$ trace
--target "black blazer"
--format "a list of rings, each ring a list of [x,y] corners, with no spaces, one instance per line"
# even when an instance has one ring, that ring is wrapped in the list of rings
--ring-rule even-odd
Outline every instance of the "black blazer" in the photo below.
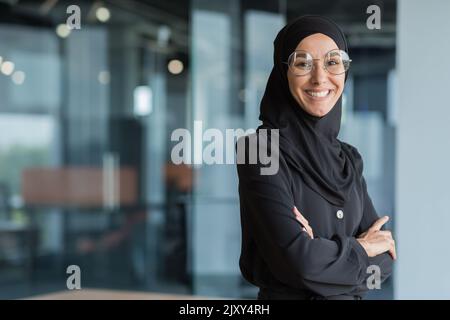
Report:
[[[381,270],[381,280],[384,281],[392,272],[393,259],[387,252],[371,259],[355,238],[367,229],[379,218],[368,194],[364,177],[360,171],[350,198],[343,207],[337,207],[331,204],[305,184],[297,171],[287,164],[282,154],[280,154],[278,174],[272,175],[260,175],[262,164],[238,164],[239,187],[242,239],[242,246],[239,264],[241,272],[245,279],[266,292],[274,292],[278,298],[296,297],[300,298],[323,297],[335,298],[352,296],[363,297],[367,290],[366,280],[371,275],[366,268],[371,265],[378,265]],[[315,239],[311,239],[302,227],[292,211],[294,204],[308,221],[313,230]],[[357,153],[356,148],[352,147],[353,152]]]

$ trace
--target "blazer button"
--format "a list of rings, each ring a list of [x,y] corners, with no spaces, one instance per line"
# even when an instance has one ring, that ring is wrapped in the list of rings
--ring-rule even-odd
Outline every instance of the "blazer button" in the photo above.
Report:
[[[338,210],[336,213],[337,218],[339,219],[343,219],[344,215],[343,211],[342,210]]]

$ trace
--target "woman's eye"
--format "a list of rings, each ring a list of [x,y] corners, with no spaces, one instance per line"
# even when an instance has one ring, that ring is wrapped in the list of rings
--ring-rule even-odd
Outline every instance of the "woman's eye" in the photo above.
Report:
[[[340,62],[336,60],[332,60],[328,62],[328,65],[336,65],[340,64]]]
[[[307,68],[310,67],[310,63],[304,62],[297,62],[295,65],[295,67],[303,68]]]

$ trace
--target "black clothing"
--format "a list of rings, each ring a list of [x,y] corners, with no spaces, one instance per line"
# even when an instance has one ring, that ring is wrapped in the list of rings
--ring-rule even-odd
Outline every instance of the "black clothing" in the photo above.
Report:
[[[281,64],[289,53],[284,47],[295,47],[307,35],[320,32],[330,36],[342,50],[347,50],[345,38],[339,28],[329,20],[316,16],[306,16],[295,21],[281,30],[275,41],[274,66],[262,101],[260,119],[264,122],[255,135],[257,139],[241,138],[251,144],[264,140],[260,129],[279,129],[279,171],[274,175],[262,175],[260,169],[266,165],[259,164],[238,164],[240,205],[241,209],[242,249],[239,265],[244,278],[261,289],[259,298],[273,298],[300,299],[321,298],[340,299],[362,297],[367,290],[366,281],[370,274],[366,272],[369,265],[379,265],[383,282],[392,272],[392,259],[387,252],[370,259],[355,237],[368,229],[379,218],[368,194],[363,174],[363,163],[360,155],[355,148],[337,139],[341,117],[341,99],[326,116],[318,118],[307,114],[295,101],[289,92],[286,75],[287,68]],[[293,213],[295,205],[313,229],[315,238],[311,239]]]
[[[299,173],[288,164],[281,152],[278,174],[272,175],[260,175],[260,168],[264,165],[256,164],[238,164],[242,236],[242,246],[240,260],[240,269],[245,279],[259,288],[268,288],[281,293],[287,293],[326,296],[347,295],[356,295],[363,296],[367,290],[366,281],[370,274],[366,272],[369,265],[379,265],[381,272],[381,281],[385,280],[392,272],[392,258],[387,252],[371,259],[355,238],[370,227],[379,218],[368,194],[364,177],[362,175],[362,161],[357,150],[347,145],[361,164],[357,180],[351,192],[349,200],[342,206],[336,206],[328,202],[305,183]],[[295,216],[292,210],[294,204],[308,221],[314,232],[315,239],[311,239]]]

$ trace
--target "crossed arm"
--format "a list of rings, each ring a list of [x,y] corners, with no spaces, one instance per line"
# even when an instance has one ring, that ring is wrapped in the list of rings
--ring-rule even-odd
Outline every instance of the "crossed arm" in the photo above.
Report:
[[[387,230],[381,230],[382,226],[389,220],[389,216],[383,216],[374,222],[371,227],[357,237],[356,239],[362,246],[366,252],[369,257],[374,257],[384,253],[388,252],[395,261],[396,259],[396,253],[395,240],[393,239],[392,232]],[[307,219],[300,213],[298,209],[294,206],[292,210],[296,218],[302,225],[302,230],[308,233],[311,239],[314,239],[313,231]]]
[[[379,219],[367,194],[366,196],[363,216],[357,237],[337,235],[330,239],[314,237],[313,232],[307,220],[296,210],[288,187],[289,183],[282,169],[277,175],[269,177],[260,175],[258,166],[248,165],[238,165],[240,197],[245,216],[251,225],[254,239],[261,255],[274,276],[280,281],[293,288],[308,289],[320,295],[325,296],[344,294],[358,294],[367,290],[365,284],[368,277],[367,268],[371,264],[380,265],[382,282],[390,275],[392,267],[392,261],[396,258],[395,245],[390,232],[380,229],[388,221],[386,217]]]

